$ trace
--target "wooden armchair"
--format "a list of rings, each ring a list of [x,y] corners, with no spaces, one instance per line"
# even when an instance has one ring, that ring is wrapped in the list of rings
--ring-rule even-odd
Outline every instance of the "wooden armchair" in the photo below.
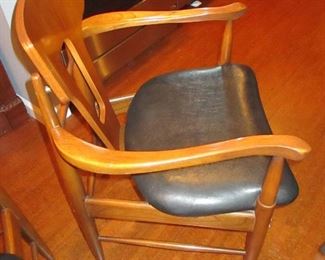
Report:
[[[38,259],[38,255],[39,253],[49,260],[54,259],[53,255],[44,242],[39,236],[30,223],[25,217],[20,210],[11,199],[4,189],[0,187],[0,221],[2,229],[0,229],[0,235],[2,235],[4,239],[4,251],[0,253],[0,259],[5,260],[18,260],[24,258],[22,241],[23,239],[30,244],[31,248],[31,257],[27,259]]]
[[[298,194],[298,186],[285,160],[302,160],[311,148],[305,142],[294,136],[272,135],[259,98],[257,85],[253,71],[247,66],[230,63],[232,22],[243,14],[246,8],[243,4],[237,3],[222,7],[165,12],[127,12],[103,14],[82,21],[83,1],[47,1],[19,0],[16,9],[15,19],[18,38],[30,59],[40,74],[34,74],[32,79],[43,117],[55,154],[55,159],[59,167],[58,177],[73,213],[92,252],[97,259],[105,259],[100,242],[105,241],[169,249],[243,255],[245,259],[256,259],[262,246],[273,211],[277,205],[283,205],[292,202]],[[134,95],[109,101],[104,98],[104,88],[88,54],[82,38],[92,34],[134,26],[168,23],[187,23],[214,20],[226,21],[221,52],[220,64],[214,68],[200,69],[170,73],[150,80]],[[157,241],[99,236],[94,218],[103,218],[160,223],[241,231],[248,232],[245,249],[222,248]],[[87,189],[82,184],[79,170],[108,175],[131,175],[144,201],[133,201],[98,198],[93,196],[94,177],[89,178]],[[94,132],[97,140],[93,144],[80,139],[64,128],[66,109],[71,101]],[[126,106],[133,99],[128,110],[124,136],[115,112]],[[44,89],[44,84],[48,85],[59,100],[59,105],[55,110]]]

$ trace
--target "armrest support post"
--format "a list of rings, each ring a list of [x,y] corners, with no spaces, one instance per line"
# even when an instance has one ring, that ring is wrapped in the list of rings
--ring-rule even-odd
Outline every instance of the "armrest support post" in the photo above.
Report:
[[[267,206],[271,206],[275,204],[277,194],[281,180],[283,170],[284,162],[284,158],[274,156],[276,157],[273,157],[268,169],[265,179],[263,183],[262,190],[259,199],[262,204]]]
[[[222,65],[230,62],[231,57],[232,43],[232,20],[228,20],[226,24],[223,36],[222,44],[221,48],[220,61],[220,65]]]

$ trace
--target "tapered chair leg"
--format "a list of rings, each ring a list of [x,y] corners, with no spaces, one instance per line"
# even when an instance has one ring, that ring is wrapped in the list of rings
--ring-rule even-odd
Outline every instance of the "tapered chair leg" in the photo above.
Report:
[[[254,231],[247,234],[246,243],[246,254],[244,258],[244,260],[253,260],[257,259],[263,245],[265,238],[271,219],[275,205],[271,206],[267,206],[262,204],[259,199],[258,199],[255,212],[256,216]]]
[[[78,171],[64,160],[59,154],[51,138],[51,143],[53,155],[58,168],[56,172],[57,176],[73,214],[86,241],[93,255],[99,260],[103,260],[104,258],[103,250],[98,239],[98,234],[94,219],[90,217],[85,206],[85,201],[87,194]],[[59,120],[53,108],[50,104],[50,101],[44,91],[42,82],[39,76],[35,75],[33,77],[33,82],[36,94],[38,98],[39,104],[45,107],[48,107],[47,113],[51,114],[51,117],[43,117],[49,132],[51,128],[59,125]]]
[[[3,225],[4,241],[4,249],[6,253],[14,254],[20,257],[23,257],[22,244],[22,238],[20,233],[21,233],[19,225],[17,221],[13,215],[11,210],[7,208],[1,210],[1,217]]]
[[[86,193],[80,177],[76,169],[72,167],[63,160],[55,151],[57,158],[58,165],[60,169],[58,176],[62,188],[69,203],[71,210],[74,215],[86,241],[96,259],[103,260],[104,256],[102,247],[98,239],[98,234],[94,219],[90,217],[85,206]]]
[[[257,259],[261,249],[272,217],[273,211],[276,205],[276,198],[282,176],[283,167],[284,163],[284,159],[280,157],[273,157],[268,169],[268,172],[264,181],[261,193],[256,203],[255,216],[256,217],[254,230],[247,235],[246,244],[246,256],[243,258],[246,260],[250,260]]]

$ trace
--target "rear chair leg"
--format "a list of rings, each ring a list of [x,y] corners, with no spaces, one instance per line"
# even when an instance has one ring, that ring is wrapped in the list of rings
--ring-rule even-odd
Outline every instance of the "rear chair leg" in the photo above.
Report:
[[[98,239],[98,233],[96,225],[94,220],[88,213],[85,204],[86,194],[85,189],[82,182],[77,170],[68,164],[58,155],[57,151],[55,151],[56,160],[60,169],[57,173],[62,188],[64,192],[71,209],[76,219],[80,229],[92,253],[97,260],[104,260],[104,256],[102,247]]]

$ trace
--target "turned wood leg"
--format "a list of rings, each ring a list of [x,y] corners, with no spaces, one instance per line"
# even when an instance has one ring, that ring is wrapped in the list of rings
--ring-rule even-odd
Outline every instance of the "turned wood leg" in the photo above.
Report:
[[[248,233],[246,240],[246,252],[247,252],[244,258],[246,260],[253,260],[257,259],[264,242],[265,238],[271,219],[275,205],[271,206],[269,206],[263,205],[258,199],[255,213],[256,215],[256,220],[254,230],[253,232]]]
[[[246,254],[244,258],[246,260],[253,260],[257,259],[263,245],[268,228],[272,217],[273,211],[276,205],[276,198],[278,191],[282,175],[284,159],[279,157],[274,157],[271,162],[266,176],[263,185],[261,193],[257,200],[255,212],[255,225],[254,230],[247,235],[246,242]]]

